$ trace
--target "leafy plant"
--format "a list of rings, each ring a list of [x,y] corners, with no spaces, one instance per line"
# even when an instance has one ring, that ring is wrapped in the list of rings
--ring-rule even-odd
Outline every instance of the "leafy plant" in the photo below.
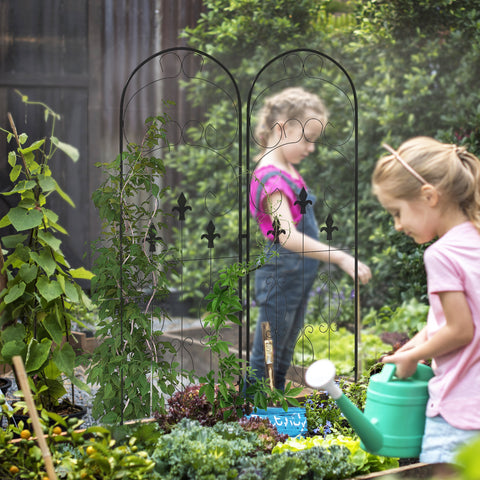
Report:
[[[427,304],[420,302],[412,297],[409,301],[404,301],[401,305],[394,309],[387,305],[382,307],[377,311],[373,309],[364,317],[364,324],[373,328],[380,333],[383,332],[397,332],[406,334],[407,338],[411,338],[423,328],[426,323],[429,307]]]
[[[73,324],[80,322],[73,313],[79,307],[90,309],[90,300],[76,281],[80,279],[91,280],[92,274],[83,268],[71,268],[61,250],[61,240],[57,234],[68,234],[58,222],[58,215],[48,208],[48,197],[55,193],[73,207],[73,202],[53,177],[49,162],[59,150],[74,161],[78,160],[78,150],[55,137],[55,123],[60,117],[45,104],[28,100],[28,96],[20,95],[25,104],[43,108],[46,123],[52,122],[49,137],[29,142],[27,134],[17,132],[13,119],[9,114],[11,131],[2,130],[7,136],[7,141],[15,145],[8,155],[12,188],[3,195],[18,195],[19,201],[0,221],[0,228],[10,226],[16,233],[4,237],[1,242],[6,249],[2,272],[7,278],[6,288],[0,293],[0,363],[12,364],[13,355],[21,355],[28,375],[33,382],[41,403],[47,410],[53,410],[66,392],[64,385],[64,374],[76,387],[87,388],[74,375],[76,355],[69,341]]]
[[[278,480],[287,479],[308,479],[312,478],[320,480],[349,478],[356,468],[350,461],[348,449],[338,446],[332,446],[331,448],[315,447],[308,449],[295,451],[287,450],[269,456],[265,455],[258,456],[252,459],[246,460],[238,478],[242,480],[258,480],[266,478]]]
[[[260,445],[258,449],[266,453],[270,453],[275,445],[280,442],[284,442],[288,438],[288,434],[280,434],[275,426],[270,421],[268,418],[262,418],[258,416],[252,416],[248,417],[244,416],[239,421],[240,426],[245,430],[254,432],[258,435]]]
[[[321,436],[301,438],[303,437],[288,438],[284,444],[279,444],[273,449],[272,453],[282,453],[287,451],[296,452],[311,449],[315,447],[331,448],[334,447],[342,447],[348,449],[349,453],[347,462],[353,465],[353,471],[349,474],[352,476],[366,474],[372,472],[385,470],[398,467],[398,459],[390,457],[385,457],[369,453],[360,448],[360,441],[357,437],[345,436],[327,436],[325,439]]]
[[[219,366],[217,372],[210,371],[205,377],[200,378],[202,385],[200,392],[205,394],[212,405],[217,401],[222,408],[232,406],[236,408],[239,415],[241,414],[243,400],[236,394],[237,390],[244,392],[245,396],[253,402],[254,406],[264,409],[270,404],[280,404],[286,412],[289,405],[299,406],[299,401],[295,398],[302,392],[302,387],[293,387],[289,381],[283,391],[276,389],[271,390],[267,385],[266,380],[247,385],[244,378],[249,378],[250,371],[236,355],[229,352],[229,343],[221,339],[221,330],[232,326],[241,324],[241,319],[238,315],[242,308],[239,295],[239,281],[267,261],[263,254],[249,263],[234,263],[220,270],[218,279],[215,283],[211,292],[205,297],[208,301],[207,308],[207,314],[204,319],[204,324],[211,329],[205,343],[206,347],[218,356]],[[214,395],[217,390],[219,395]]]
[[[234,478],[238,475],[235,465],[240,458],[248,456],[254,452],[257,441],[257,435],[251,432],[247,432],[236,423],[218,424],[212,427],[203,427],[195,420],[183,419],[174,429],[171,433],[163,435],[159,440],[152,456],[156,464],[155,470],[164,480],[181,478],[186,479],[209,479],[221,476],[225,478]]]
[[[103,223],[102,237],[95,247],[97,255],[93,269],[97,276],[92,283],[93,297],[98,307],[99,320],[95,334],[102,341],[91,357],[91,362],[87,370],[89,382],[97,383],[100,387],[93,403],[92,414],[107,423],[149,417],[154,410],[164,410],[164,394],[173,395],[177,381],[176,363],[168,361],[168,356],[175,352],[170,342],[161,341],[162,331],[153,327],[152,318],[169,320],[161,302],[169,296],[169,276],[174,275],[178,262],[175,253],[160,236],[168,216],[160,206],[168,187],[159,186],[165,171],[163,160],[157,155],[158,145],[165,137],[165,115],[145,119],[145,136],[140,144],[128,143],[125,152],[110,163],[98,164],[106,174],[106,179],[94,193],[93,198]],[[152,235],[156,237],[153,252],[148,242]],[[122,159],[125,174],[121,174],[120,164]],[[120,235],[121,221],[124,229]]]
[[[155,412],[154,416],[163,431],[170,432],[175,425],[185,418],[189,419],[196,420],[203,426],[212,426],[221,421],[238,421],[241,416],[251,413],[251,407],[239,393],[235,392],[231,394],[231,405],[226,407],[220,407],[219,400],[219,386],[217,385],[215,389],[215,396],[213,402],[209,401],[204,393],[201,393],[201,385],[193,385],[186,388],[182,391],[175,392],[167,401],[168,405],[166,412]],[[241,404],[240,417],[235,406]],[[240,402],[235,401],[240,397]]]

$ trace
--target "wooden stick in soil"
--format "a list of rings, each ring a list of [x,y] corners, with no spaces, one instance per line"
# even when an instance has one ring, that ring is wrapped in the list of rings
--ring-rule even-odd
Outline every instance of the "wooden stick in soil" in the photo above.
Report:
[[[273,391],[274,387],[273,362],[274,364],[273,340],[272,342],[270,326],[268,322],[262,322],[262,334],[264,345],[264,355],[265,365],[267,373],[269,380],[271,390]]]
[[[28,413],[31,419],[33,428],[44,460],[47,473],[49,480],[57,480],[57,477],[54,468],[52,459],[39,419],[38,415],[28,381],[22,357],[18,356],[13,356],[13,362],[17,377],[28,408]]]

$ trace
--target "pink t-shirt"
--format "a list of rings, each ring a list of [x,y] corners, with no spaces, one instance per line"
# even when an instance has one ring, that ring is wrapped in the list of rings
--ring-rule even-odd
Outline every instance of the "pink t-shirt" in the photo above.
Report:
[[[474,338],[467,346],[436,358],[432,364],[436,376],[429,381],[429,400],[427,406],[427,416],[432,417],[440,414],[448,423],[457,428],[468,430],[480,429],[480,234],[471,222],[467,222],[453,228],[433,244],[427,248],[424,255],[430,307],[427,323],[427,330],[429,338],[446,323],[438,292],[453,291],[461,291],[465,293],[472,315],[475,328]]]
[[[300,221],[302,216],[299,205],[294,205],[297,200],[297,195],[292,189],[286,180],[279,175],[275,175],[264,182],[263,179],[265,175],[273,171],[280,172],[280,170],[272,165],[267,165],[257,169],[253,172],[250,187],[250,211],[252,215],[257,221],[264,236],[273,240],[273,234],[267,234],[272,228],[272,222],[267,202],[264,202],[265,198],[277,191],[282,192],[288,201],[293,220],[296,226]],[[306,184],[300,175],[298,179],[281,170],[282,174],[293,182],[301,189],[302,187],[307,190]],[[260,188],[260,195],[257,194]]]

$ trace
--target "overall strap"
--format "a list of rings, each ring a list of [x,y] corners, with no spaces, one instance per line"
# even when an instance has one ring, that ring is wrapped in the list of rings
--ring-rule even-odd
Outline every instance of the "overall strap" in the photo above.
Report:
[[[301,188],[297,185],[289,178],[282,172],[278,170],[272,170],[264,175],[259,181],[260,184],[257,190],[256,195],[256,201],[255,205],[259,205],[261,193],[262,194],[261,185],[266,183],[269,179],[277,176],[282,178],[287,183],[294,193],[298,196],[301,190]]]

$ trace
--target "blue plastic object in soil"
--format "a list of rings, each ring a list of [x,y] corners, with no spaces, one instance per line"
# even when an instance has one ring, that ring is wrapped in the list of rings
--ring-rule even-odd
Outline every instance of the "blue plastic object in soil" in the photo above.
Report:
[[[255,416],[269,419],[271,423],[275,426],[280,434],[286,434],[291,437],[295,437],[299,435],[305,435],[307,432],[307,422],[305,414],[305,408],[299,407],[290,407],[286,413],[283,408],[275,407],[270,407],[265,410],[259,409],[250,415],[250,417]]]

